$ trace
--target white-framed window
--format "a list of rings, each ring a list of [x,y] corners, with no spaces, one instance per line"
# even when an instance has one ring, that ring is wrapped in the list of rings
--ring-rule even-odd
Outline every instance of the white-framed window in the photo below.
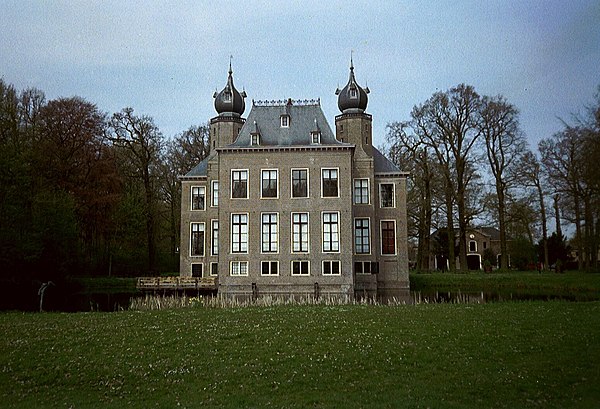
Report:
[[[369,178],[362,178],[360,179],[354,179],[354,204],[369,204],[370,199],[369,190]]]
[[[205,223],[190,223],[190,256],[196,257],[200,257],[204,256],[205,236]]]
[[[261,198],[278,198],[278,169],[262,169],[261,172]]]
[[[215,219],[211,221],[211,255],[218,255],[219,253],[219,220]]]
[[[231,102],[232,98],[232,95],[230,91],[225,91],[223,95],[223,100],[226,102]]]
[[[205,210],[205,194],[206,188],[203,186],[191,186],[191,210]]]
[[[192,263],[191,265],[191,269],[192,277],[203,277],[203,264],[201,263]]]
[[[261,251],[264,253],[278,253],[278,213],[261,213]]]
[[[396,255],[396,224],[395,220],[381,220],[381,255]]]
[[[251,136],[251,146],[255,146],[260,145],[260,135],[257,133],[252,133]]]
[[[248,170],[237,170],[235,169],[231,171],[231,198],[237,198],[248,199]]]
[[[469,252],[477,252],[477,242],[474,240],[470,240],[469,243]]]
[[[350,89],[350,98],[356,98],[358,97],[358,93],[356,88],[352,87]]]
[[[291,274],[296,276],[297,275],[302,275],[306,276],[310,275],[310,262],[307,260],[293,260],[291,263]]]
[[[392,183],[382,183],[379,185],[380,201],[380,207],[385,208],[395,208],[395,185]]]
[[[218,276],[218,263],[216,262],[211,262],[210,265],[210,275],[213,276]]]
[[[262,261],[261,264],[261,275],[266,276],[278,276],[279,274],[279,262],[277,261]]]
[[[341,274],[340,261],[338,260],[325,260],[322,264],[322,274],[325,275],[339,275]]]
[[[215,180],[211,182],[211,205],[212,207],[216,207],[218,206],[219,196],[219,180]]]
[[[340,251],[339,240],[339,212],[322,212],[322,230],[323,234],[322,238],[323,246],[323,252],[328,252],[328,253]]]
[[[289,115],[283,114],[285,115],[281,115],[280,119],[281,127],[284,128],[289,128],[290,123],[290,119]]]
[[[233,276],[248,276],[248,262],[246,261],[231,261],[230,264],[230,275]]]
[[[320,144],[321,134],[321,133],[317,131],[313,131],[312,133],[311,131],[311,144]]]
[[[322,168],[322,185],[321,183],[322,190],[322,197],[338,197],[339,192],[338,185],[338,176],[339,170],[336,168]]]
[[[355,254],[370,254],[370,218],[355,218],[354,222],[355,250]]]
[[[292,213],[292,253],[309,253],[309,213]]]
[[[231,253],[248,253],[248,214],[244,213],[238,214],[235,213],[231,215]]]
[[[292,198],[307,198],[309,195],[308,170],[309,169],[291,169],[292,185]]]

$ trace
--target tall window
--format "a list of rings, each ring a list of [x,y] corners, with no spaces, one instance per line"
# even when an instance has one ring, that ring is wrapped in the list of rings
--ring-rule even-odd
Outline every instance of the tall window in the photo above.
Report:
[[[263,253],[273,253],[278,251],[278,217],[277,213],[262,213],[262,225],[261,229],[262,233],[261,238],[261,247]]]
[[[383,255],[396,255],[395,227],[395,221],[381,221],[381,243],[382,241],[381,249]]]
[[[477,252],[477,242],[473,240],[469,241],[469,252]]]
[[[327,261],[323,261],[322,272],[323,275],[340,275],[340,261],[338,260],[325,260]]]
[[[322,197],[338,197],[338,169],[322,169]]]
[[[323,213],[323,252],[339,252],[339,229],[338,220],[339,218],[338,213],[330,212],[332,213]]]
[[[218,249],[219,244],[219,240],[218,236],[219,230],[219,221],[217,220],[212,220],[212,233],[211,250],[211,254],[214,255],[218,255],[219,253],[219,247]]]
[[[395,207],[394,198],[394,184],[388,183],[380,183],[380,203],[381,207]]]
[[[212,189],[211,197],[212,195],[212,200],[211,202],[213,207],[217,207],[218,206],[219,192],[219,182],[217,181],[212,181],[211,187],[212,187],[211,191]]]
[[[292,213],[292,252],[299,253],[307,253],[309,250],[309,234],[308,217],[308,213]]]
[[[232,253],[248,253],[248,214],[232,214],[231,243],[231,249]]]
[[[261,187],[261,198],[278,198],[278,170],[262,170]]]
[[[355,254],[370,254],[370,224],[368,218],[356,218],[355,221]]]
[[[232,193],[231,198],[248,198],[248,170],[232,170]]]
[[[204,223],[191,223],[191,235],[190,252],[191,256],[204,256],[204,247],[205,227]]]
[[[201,186],[193,186],[191,189],[191,210],[205,210],[205,187]]]
[[[309,261],[305,260],[296,260],[292,261],[292,275],[308,275],[310,274],[310,270]]]
[[[246,261],[232,261],[230,265],[230,275],[233,276],[247,276],[248,274],[248,262]]]
[[[287,115],[281,115],[280,120],[281,118],[281,127],[287,128],[289,127],[290,117]]]
[[[369,204],[369,179],[354,179],[354,204]]]
[[[308,169],[292,169],[292,198],[304,198],[308,197]]]
[[[276,261],[262,261],[261,264],[261,275],[278,275],[278,264],[280,264]]]

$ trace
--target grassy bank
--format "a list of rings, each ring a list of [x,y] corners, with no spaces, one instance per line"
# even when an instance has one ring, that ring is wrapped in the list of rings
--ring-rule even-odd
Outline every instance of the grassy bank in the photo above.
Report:
[[[527,292],[537,294],[569,295],[576,294],[596,299],[600,298],[600,273],[592,273],[569,272],[562,274],[529,272],[483,273],[476,272],[464,274],[455,274],[439,273],[411,273],[410,278],[411,290],[426,291],[430,290],[439,291],[502,291]]]
[[[54,314],[0,313],[0,388],[3,407],[72,407],[76,408],[121,407],[432,407],[457,408],[468,407],[600,407],[600,303],[542,303],[504,303],[476,305],[364,306],[295,306],[231,308],[194,308],[149,312]]]

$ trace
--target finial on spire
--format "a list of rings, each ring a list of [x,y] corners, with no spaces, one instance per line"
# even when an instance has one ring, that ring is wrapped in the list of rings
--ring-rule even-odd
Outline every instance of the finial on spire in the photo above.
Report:
[[[353,50],[351,50],[351,59],[350,70],[353,70],[354,69],[353,64]]]
[[[233,57],[234,56],[230,55],[229,68],[229,74],[231,75],[233,73],[232,68],[232,59]]]

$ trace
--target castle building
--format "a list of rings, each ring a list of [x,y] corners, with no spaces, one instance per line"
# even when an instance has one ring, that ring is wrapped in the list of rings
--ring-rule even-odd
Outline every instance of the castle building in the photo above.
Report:
[[[219,294],[232,297],[247,297],[251,295],[377,297],[386,298],[407,296],[409,287],[408,274],[406,200],[406,172],[401,171],[373,146],[372,116],[366,112],[369,90],[357,84],[351,62],[348,84],[336,92],[341,113],[335,117],[335,134],[329,125],[318,100],[253,101],[248,117],[244,118],[246,93],[236,90],[230,66],[226,87],[213,96],[217,115],[210,120],[210,155],[181,178],[182,190],[180,272],[183,277],[216,277]]]

